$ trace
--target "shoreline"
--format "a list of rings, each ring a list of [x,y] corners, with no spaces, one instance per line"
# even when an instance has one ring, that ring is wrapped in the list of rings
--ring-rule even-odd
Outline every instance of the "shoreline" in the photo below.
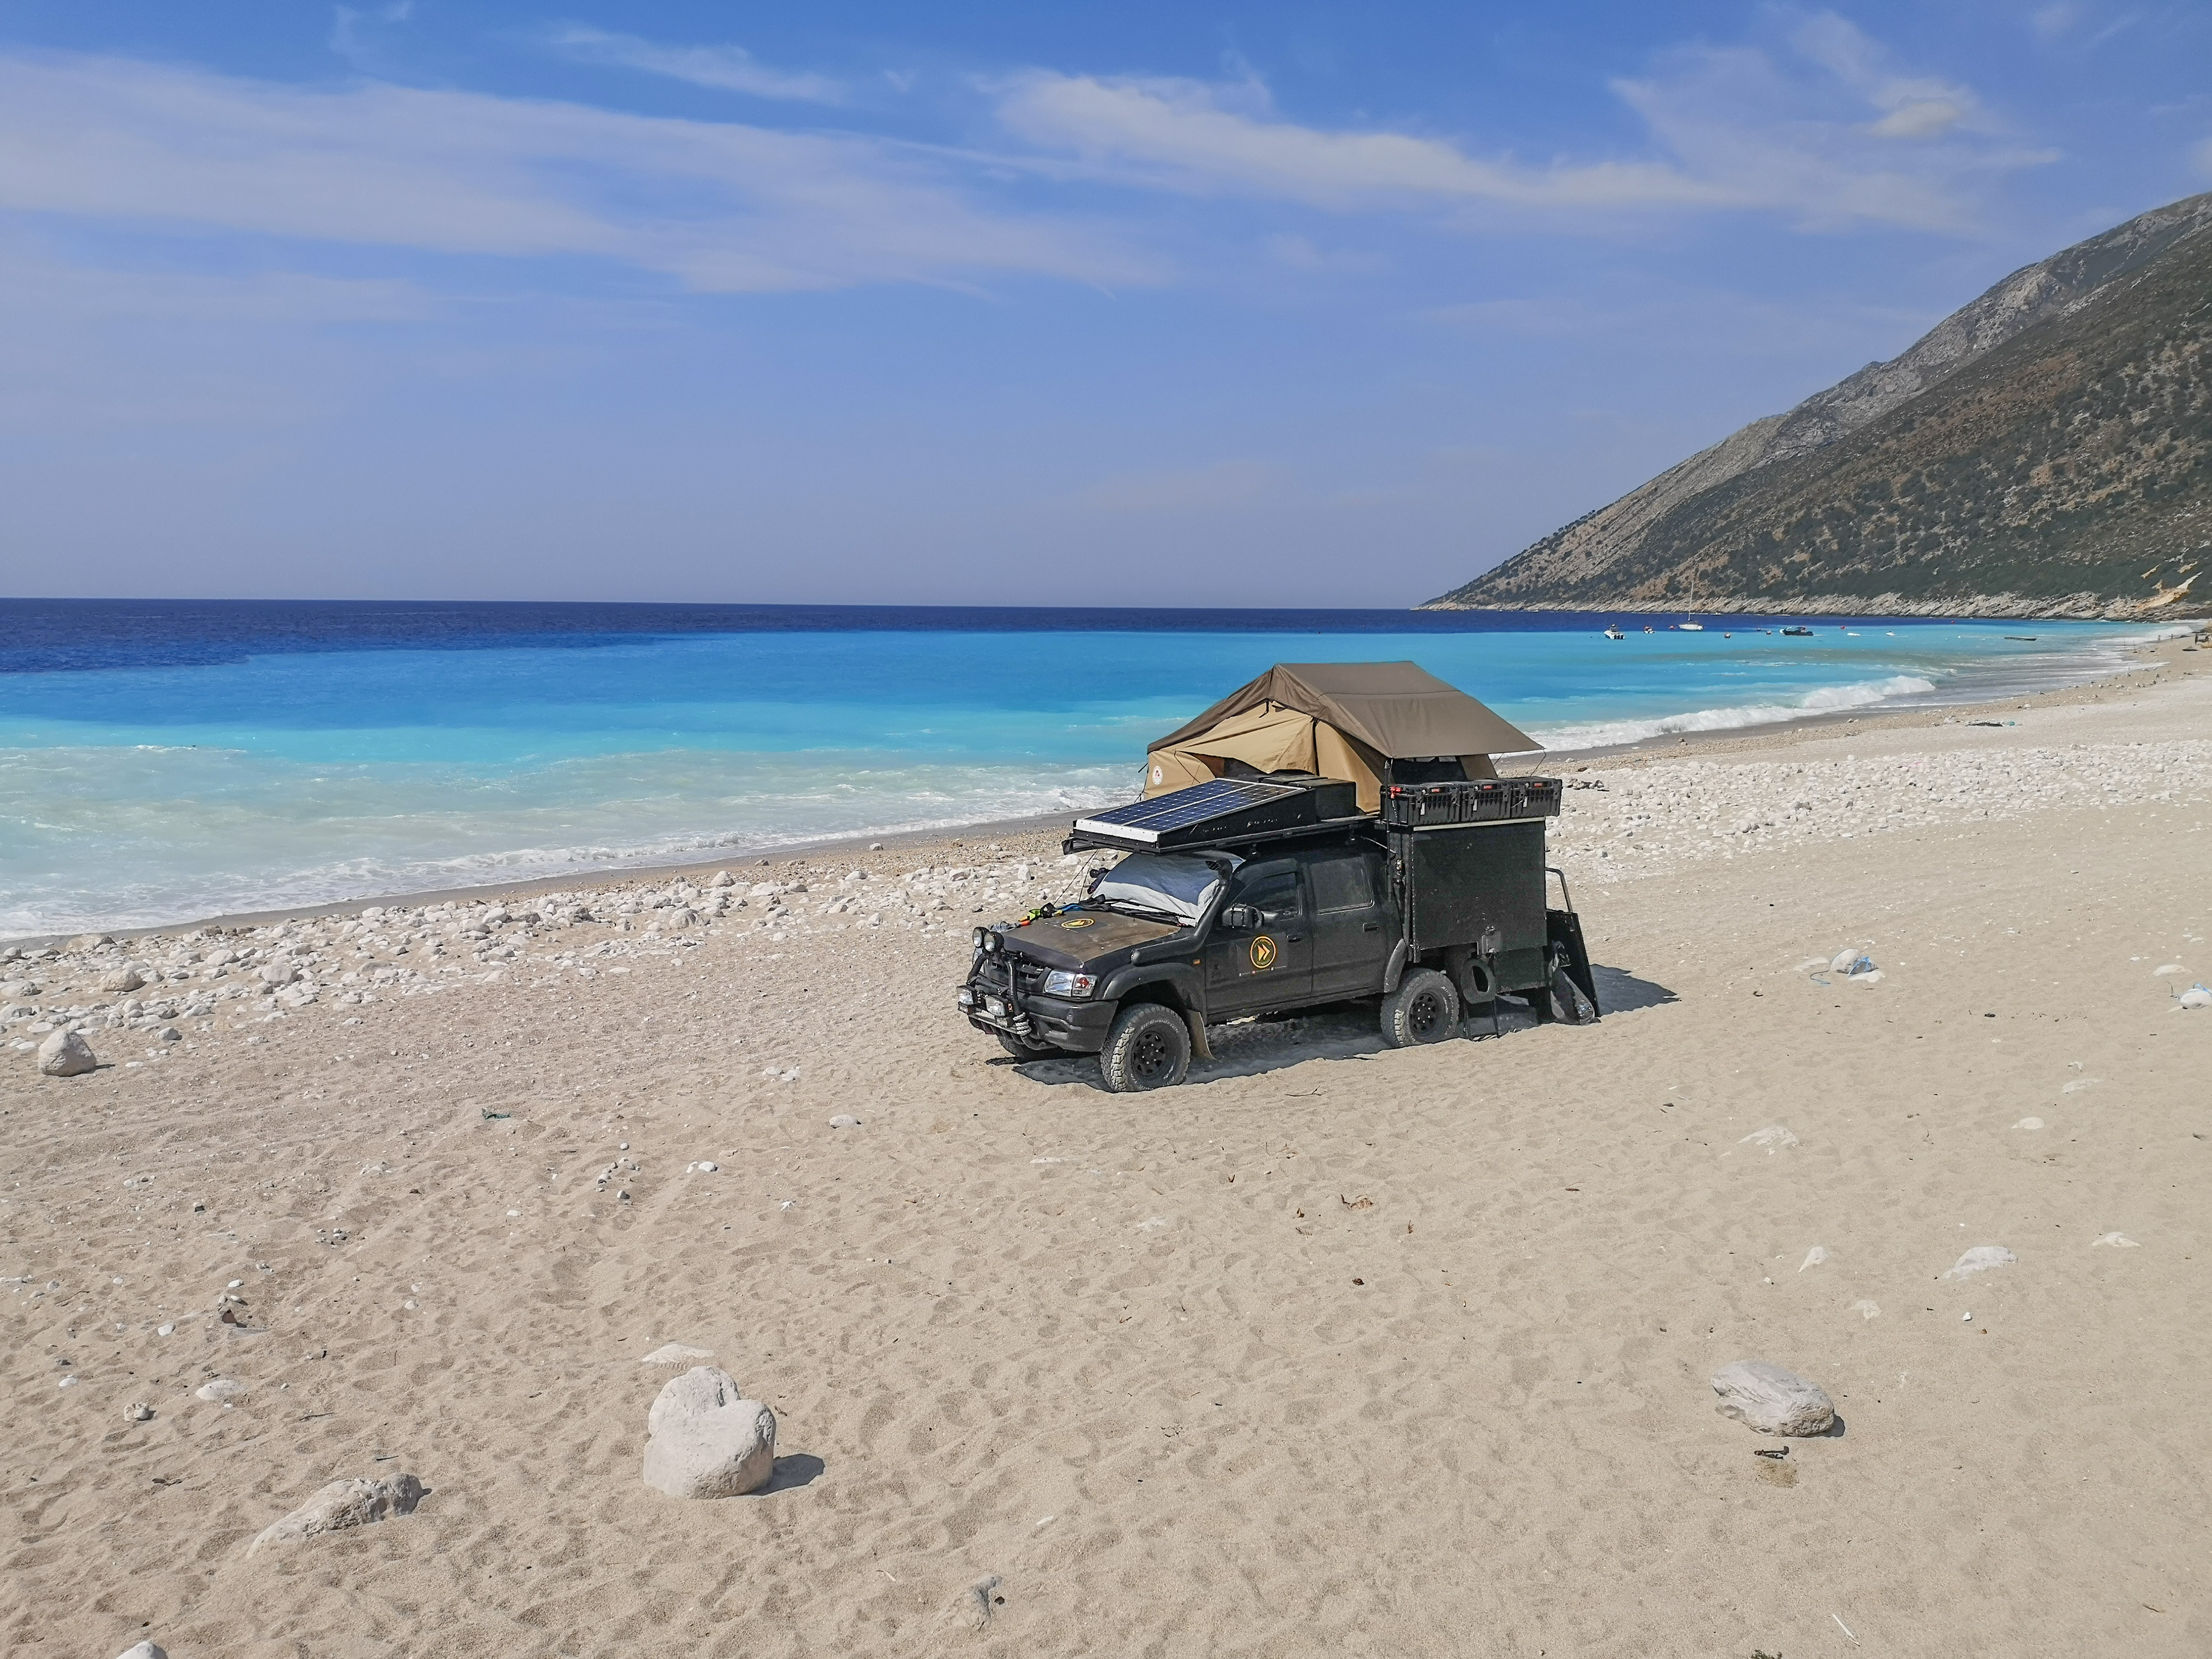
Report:
[[[439,903],[479,903],[580,888],[600,890],[708,876],[725,869],[795,867],[811,860],[908,848],[959,847],[964,841],[1030,836],[1063,830],[1073,819],[1064,811],[904,830],[861,831],[775,845],[728,848],[714,857],[590,868],[506,881],[390,891],[306,905],[224,912],[152,924],[0,937],[0,947],[27,950],[56,947],[84,937],[142,939],[355,915],[371,907],[409,908]],[[2179,631],[2124,648],[2134,662],[2066,685],[1973,702],[1814,711],[1782,720],[1696,732],[1657,733],[1626,743],[1580,749],[1553,749],[1499,757],[1500,775],[1516,776],[1626,762],[1706,757],[1793,744],[1843,731],[1872,732],[1962,723],[1983,716],[2090,702],[2121,678],[2196,671],[2180,657],[2195,650],[2191,632],[2206,626],[2202,620],[2179,618],[2154,625]]]

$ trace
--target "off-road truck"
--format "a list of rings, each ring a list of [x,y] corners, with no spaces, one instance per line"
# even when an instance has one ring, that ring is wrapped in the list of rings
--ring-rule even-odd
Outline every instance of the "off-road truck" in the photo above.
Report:
[[[1097,1054],[1106,1087],[1121,1092],[1180,1083],[1194,1054],[1208,1055],[1206,1026],[1240,1018],[1355,1000],[1374,1001],[1386,1041],[1402,1047],[1459,1036],[1467,1014],[1497,1016],[1500,996],[1524,997],[1542,1019],[1580,1023],[1598,1018],[1595,983],[1563,876],[1545,865],[1545,820],[1559,811],[1559,781],[1536,777],[1388,785],[1376,813],[1361,812],[1351,782],[1278,773],[1261,778],[1221,778],[1075,821],[1065,849],[1122,854],[1095,872],[1082,900],[974,930],[970,967],[957,1000],[969,1022],[1019,1058]],[[1559,880],[1562,908],[1549,908],[1547,882]]]

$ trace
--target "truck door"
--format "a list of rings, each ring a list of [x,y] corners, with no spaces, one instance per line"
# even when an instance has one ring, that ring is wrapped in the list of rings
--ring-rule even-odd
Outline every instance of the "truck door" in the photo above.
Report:
[[[1361,996],[1380,993],[1389,958],[1401,932],[1380,853],[1371,848],[1339,848],[1310,854],[1307,872],[1312,902],[1314,994],[1316,998]]]
[[[1311,1000],[1312,941],[1308,909],[1298,865],[1292,860],[1246,865],[1237,872],[1224,905],[1246,905],[1261,913],[1258,927],[1233,930],[1216,922],[1205,949],[1208,1013],[1214,1019],[1279,1007],[1292,1006]]]

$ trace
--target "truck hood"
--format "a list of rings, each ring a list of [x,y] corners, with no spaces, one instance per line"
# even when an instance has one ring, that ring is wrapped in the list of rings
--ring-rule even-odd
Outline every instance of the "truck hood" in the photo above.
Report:
[[[1074,970],[1106,956],[1162,939],[1185,930],[1175,925],[1101,910],[1041,919],[1003,935],[1008,951],[1054,968]]]

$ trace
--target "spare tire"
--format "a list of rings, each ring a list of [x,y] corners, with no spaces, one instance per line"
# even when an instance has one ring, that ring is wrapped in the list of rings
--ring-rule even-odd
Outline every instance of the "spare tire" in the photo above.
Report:
[[[1395,991],[1384,997],[1380,1012],[1382,1036],[1394,1047],[1404,1048],[1442,1041],[1459,1035],[1461,1006],[1458,992],[1447,975],[1425,967],[1407,970]]]
[[[1112,1092],[1134,1092],[1181,1084],[1187,1075],[1191,1053],[1191,1037],[1186,1020],[1178,1012],[1156,1003],[1137,1003],[1124,1008],[1115,1020],[1098,1059],[1104,1086]]]

